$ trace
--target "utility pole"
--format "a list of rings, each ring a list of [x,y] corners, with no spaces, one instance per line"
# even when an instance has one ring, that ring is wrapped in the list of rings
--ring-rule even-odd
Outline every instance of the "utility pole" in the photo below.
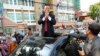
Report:
[[[0,32],[3,32],[4,34],[4,30],[3,19],[3,4],[2,0],[0,0]]]

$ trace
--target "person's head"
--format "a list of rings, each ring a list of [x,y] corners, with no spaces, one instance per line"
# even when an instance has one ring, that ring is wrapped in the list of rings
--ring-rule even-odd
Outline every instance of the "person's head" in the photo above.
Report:
[[[0,32],[0,36],[4,35],[3,34],[3,32]]]
[[[29,35],[32,34],[32,30],[29,26],[27,29],[27,32]]]
[[[53,11],[49,11],[51,12],[49,13],[53,15],[55,13]]]
[[[17,34],[17,32],[14,33]]]
[[[46,4],[43,9],[43,11],[48,13],[49,11],[50,13],[50,6],[47,4]]]
[[[97,36],[99,34],[100,30],[100,25],[97,23],[92,23],[90,24],[89,25],[87,31],[86,29],[86,33],[87,35],[91,34],[95,36]]]

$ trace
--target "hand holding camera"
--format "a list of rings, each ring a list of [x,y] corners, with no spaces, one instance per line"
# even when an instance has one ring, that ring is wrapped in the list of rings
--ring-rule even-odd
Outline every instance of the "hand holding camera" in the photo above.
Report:
[[[85,53],[83,49],[84,46],[84,42],[82,40],[79,44],[79,50],[78,51],[81,56],[85,56]]]

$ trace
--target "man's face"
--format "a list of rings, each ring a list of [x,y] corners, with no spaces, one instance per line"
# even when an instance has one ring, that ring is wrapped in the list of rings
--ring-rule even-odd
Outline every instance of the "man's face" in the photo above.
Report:
[[[48,12],[47,13],[50,11],[50,7],[48,6],[44,6],[44,12]]]
[[[86,30],[86,35],[92,34],[91,33],[91,29],[90,31],[87,27]]]
[[[89,35],[89,29],[87,28],[85,30],[87,35],[88,33]]]

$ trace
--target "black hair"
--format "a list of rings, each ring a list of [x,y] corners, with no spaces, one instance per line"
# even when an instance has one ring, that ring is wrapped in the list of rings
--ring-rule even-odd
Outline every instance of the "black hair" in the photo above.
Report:
[[[43,8],[46,6],[51,6],[49,4],[45,4],[44,3]]]
[[[28,29],[30,32],[32,30],[29,26]]]
[[[50,14],[54,14],[54,12],[52,11],[50,11]]]
[[[49,4],[45,4],[44,6],[51,6]]]
[[[93,23],[89,24],[88,29],[93,33],[91,34],[98,35],[100,31],[100,24],[98,23]]]

